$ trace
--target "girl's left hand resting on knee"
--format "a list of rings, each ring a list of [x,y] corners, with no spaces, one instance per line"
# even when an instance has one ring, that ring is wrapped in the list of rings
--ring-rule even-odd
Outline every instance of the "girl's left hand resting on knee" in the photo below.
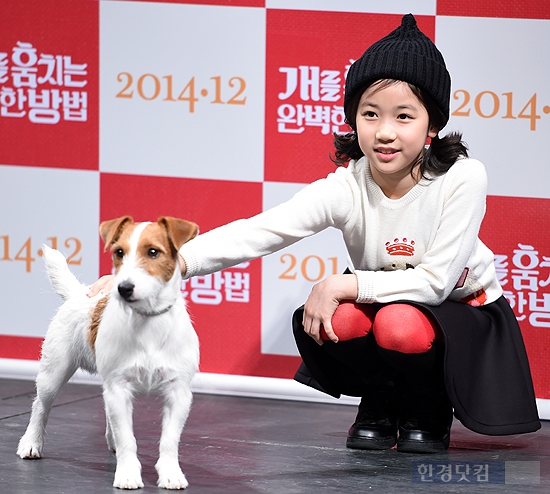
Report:
[[[314,286],[304,306],[303,324],[305,332],[315,340],[317,344],[322,345],[323,341],[320,334],[322,325],[329,339],[334,342],[338,342],[338,338],[332,328],[331,320],[334,313],[342,300],[355,300],[358,294],[357,289],[357,280],[355,274],[339,274],[332,275]]]

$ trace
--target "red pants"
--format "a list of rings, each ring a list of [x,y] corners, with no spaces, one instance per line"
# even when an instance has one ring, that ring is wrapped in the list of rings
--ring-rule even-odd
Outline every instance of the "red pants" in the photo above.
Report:
[[[345,341],[364,336],[372,331],[377,344],[382,348],[408,354],[424,353],[430,349],[434,340],[442,340],[443,336],[439,327],[434,321],[420,310],[409,304],[399,303],[384,305],[359,304],[354,302],[341,302],[332,318],[332,326],[335,333],[341,341]],[[329,340],[323,329],[321,335],[322,339]]]

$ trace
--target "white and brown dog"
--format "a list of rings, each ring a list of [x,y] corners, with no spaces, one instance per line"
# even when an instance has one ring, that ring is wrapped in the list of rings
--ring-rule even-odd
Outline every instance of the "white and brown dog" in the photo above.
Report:
[[[190,384],[199,364],[199,343],[181,294],[181,275],[177,252],[180,247],[198,233],[197,224],[170,217],[160,217],[156,223],[136,223],[128,216],[101,223],[100,230],[106,249],[110,248],[116,272],[112,291],[108,295],[87,296],[88,287],[82,285],[70,271],[63,255],[58,251],[44,247],[44,258],[48,275],[54,289],[65,301],[50,324],[43,345],[39,370],[36,380],[37,396],[33,403],[30,423],[19,443],[17,454],[22,458],[41,458],[46,424],[53,401],[59,390],[79,368],[101,375],[103,382],[103,393],[106,415],[106,437],[109,448],[116,452],[117,463],[113,486],[133,490],[143,486],[132,422],[133,397],[136,392],[156,391],[164,397],[164,410],[158,460],[155,466],[158,474],[158,487],[170,489],[184,489],[188,483],[179,465],[178,448],[182,430],[189,413],[192,400]]]

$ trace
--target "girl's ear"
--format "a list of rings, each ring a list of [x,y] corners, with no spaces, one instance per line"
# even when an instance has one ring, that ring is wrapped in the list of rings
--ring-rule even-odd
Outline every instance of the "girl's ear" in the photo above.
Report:
[[[429,129],[428,133],[428,137],[433,138],[437,136],[438,134],[439,129],[437,127],[431,126]]]

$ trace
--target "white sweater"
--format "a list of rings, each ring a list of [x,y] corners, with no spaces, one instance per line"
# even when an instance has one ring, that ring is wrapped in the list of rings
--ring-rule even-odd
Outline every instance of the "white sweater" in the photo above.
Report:
[[[485,211],[487,179],[483,164],[473,159],[459,159],[446,174],[423,179],[404,196],[396,200],[387,198],[371,176],[368,159],[362,158],[307,186],[287,202],[248,219],[238,220],[200,235],[183,246],[180,251],[186,263],[188,277],[208,274],[279,250],[332,226],[341,231],[358,281],[358,302],[369,303],[408,300],[437,305],[446,299],[459,300],[475,305],[493,302],[503,294],[496,276],[493,253],[477,238]]]

